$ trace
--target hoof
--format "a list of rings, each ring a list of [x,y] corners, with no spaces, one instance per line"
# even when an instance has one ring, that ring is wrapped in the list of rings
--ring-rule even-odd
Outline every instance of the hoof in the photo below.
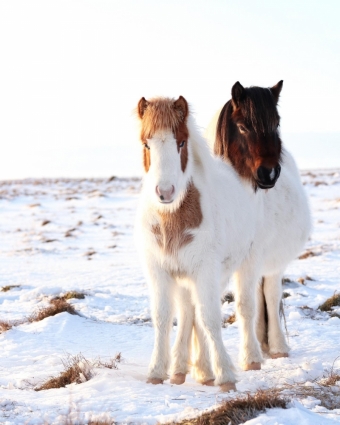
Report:
[[[228,382],[220,385],[220,390],[223,392],[236,391],[236,387],[235,383],[231,382]]]
[[[270,355],[272,359],[284,358],[288,357],[288,353],[274,353],[276,354],[272,354]]]
[[[261,363],[259,362],[253,362],[249,364],[247,364],[242,368],[246,371],[255,370],[261,370]]]
[[[182,373],[177,373],[173,375],[172,375],[170,379],[170,384],[173,384],[180,385],[184,383],[186,379],[186,374]]]
[[[204,381],[202,384],[202,385],[209,386],[214,386],[214,379],[209,379],[211,380]]]
[[[159,378],[148,378],[147,383],[153,384],[154,385],[163,384],[163,380]]]

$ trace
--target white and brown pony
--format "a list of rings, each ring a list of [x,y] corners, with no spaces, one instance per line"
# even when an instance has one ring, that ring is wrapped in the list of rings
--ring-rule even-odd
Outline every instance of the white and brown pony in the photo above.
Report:
[[[262,352],[255,332],[256,292],[263,269],[263,261],[271,266],[273,281],[281,277],[284,268],[301,248],[306,239],[305,220],[309,220],[308,209],[299,213],[301,193],[294,189],[296,174],[285,182],[285,189],[278,193],[269,208],[261,203],[254,209],[254,192],[242,183],[233,167],[212,156],[205,141],[198,132],[190,114],[186,100],[182,96],[178,100],[158,98],[147,101],[142,97],[138,105],[138,114],[140,119],[145,175],[136,224],[136,238],[151,293],[152,315],[155,331],[155,343],[149,370],[148,381],[155,384],[163,382],[171,372],[171,382],[178,384],[183,383],[189,368],[190,346],[192,338],[191,362],[193,375],[199,383],[210,385],[214,383],[224,390],[234,389],[236,380],[232,364],[223,344],[221,334],[220,295],[232,274],[236,271],[236,304],[242,337],[241,360],[244,369],[258,369],[262,360]],[[177,310],[178,329],[170,363],[170,331],[175,310]],[[275,339],[273,354],[283,353],[288,350],[285,341]],[[278,242],[283,228],[290,228],[282,244]],[[281,330],[269,327],[269,338]],[[293,225],[290,219],[292,213],[294,217]]]
[[[252,204],[257,213],[258,219],[256,239],[260,243],[253,247],[257,257],[256,263],[250,266],[251,277],[238,276],[236,288],[237,299],[247,285],[247,279],[261,280],[258,290],[258,306],[257,335],[263,351],[269,354],[271,358],[287,357],[289,349],[280,322],[280,305],[282,297],[282,277],[287,264],[299,254],[307,240],[311,227],[310,211],[297,168],[291,155],[283,147],[279,132],[280,118],[277,108],[280,93],[284,82],[281,81],[271,88],[252,87],[244,88],[238,81],[232,88],[232,97],[217,114],[207,130],[207,136],[215,154],[236,170],[244,185],[248,189]],[[242,317],[244,312],[237,301],[238,317]],[[255,362],[252,368],[260,368],[256,358],[250,357],[251,361]],[[245,340],[243,351],[252,342]],[[244,329],[245,338],[250,335],[249,330]]]

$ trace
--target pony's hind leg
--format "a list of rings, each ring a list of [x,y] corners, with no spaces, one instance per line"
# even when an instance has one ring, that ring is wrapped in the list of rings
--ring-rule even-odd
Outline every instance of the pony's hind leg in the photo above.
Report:
[[[177,333],[174,345],[172,349],[172,359],[170,383],[179,385],[185,382],[186,375],[188,372],[188,366],[190,343],[191,336],[194,320],[194,308],[189,290],[180,286],[177,286],[176,291],[177,321]]]
[[[214,377],[211,366],[211,362],[208,344],[206,337],[202,328],[196,322],[193,329],[192,336],[191,356],[192,370],[191,368],[192,377],[198,382],[204,385],[208,385],[210,386],[214,385]]]
[[[280,310],[282,299],[282,273],[271,276],[266,276],[264,279],[264,283],[263,290],[265,298],[268,317],[268,335],[269,355],[273,358],[288,357],[289,348],[281,325],[280,314]]]
[[[255,330],[255,325],[257,316],[256,307],[256,292],[259,279],[250,263],[245,262],[242,267],[235,275],[235,290],[236,312],[239,324],[241,340],[240,358],[241,364],[244,370],[257,370],[261,369],[261,363],[263,360],[262,354]]]
[[[165,270],[161,269],[158,265],[152,264],[148,271],[148,281],[151,291],[151,312],[155,335],[154,347],[149,368],[147,383],[160,384],[168,377],[168,371],[170,360],[170,334],[172,326],[173,316],[173,295],[175,283],[173,279]]]

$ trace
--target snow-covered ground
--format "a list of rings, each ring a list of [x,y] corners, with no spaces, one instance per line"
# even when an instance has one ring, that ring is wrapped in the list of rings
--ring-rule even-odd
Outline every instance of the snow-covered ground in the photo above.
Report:
[[[97,180],[33,180],[0,182],[0,286],[18,286],[0,294],[0,321],[22,321],[40,308],[47,306],[52,298],[74,290],[86,293],[85,299],[73,299],[69,301],[81,315],[71,315],[65,312],[38,322],[20,324],[0,335],[0,424],[62,424],[66,417],[73,417],[83,421],[110,418],[120,423],[156,424],[192,416],[236,394],[223,394],[215,387],[201,387],[189,377],[183,386],[171,386],[168,381],[157,387],[145,383],[153,342],[153,329],[151,324],[147,288],[133,241],[134,218],[141,182],[131,179]],[[238,367],[238,394],[287,384],[308,383],[325,375],[333,368],[340,367],[340,319],[316,310],[318,306],[340,288],[340,172],[336,170],[301,173],[313,210],[314,230],[307,247],[314,255],[293,262],[287,270],[284,291],[290,295],[284,301],[291,350],[289,358],[274,360],[267,359],[261,371],[244,372]],[[315,397],[295,397],[287,410],[271,409],[246,424],[323,424],[340,423],[340,402],[337,410],[326,410]],[[96,368],[92,380],[62,388],[36,392],[33,388],[64,370],[62,362],[69,355],[82,354],[86,359],[107,361],[120,352],[122,357],[117,369]],[[237,322],[222,329],[225,345],[234,362],[238,365],[239,335]],[[233,312],[234,305],[225,303],[222,310],[225,318]]]

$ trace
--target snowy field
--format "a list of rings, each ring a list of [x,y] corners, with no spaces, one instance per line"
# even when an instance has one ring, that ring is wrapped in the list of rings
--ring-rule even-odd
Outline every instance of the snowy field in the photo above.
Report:
[[[172,386],[168,381],[158,387],[146,383],[147,367],[151,354],[153,339],[147,288],[133,241],[134,218],[141,184],[137,179],[90,180],[33,180],[0,182],[0,253],[1,286],[0,299],[0,320],[16,325],[0,334],[0,424],[63,424],[68,417],[83,423],[96,419],[110,419],[122,424],[157,424],[192,417],[224,400],[246,392],[283,386],[294,393],[294,388],[313,387],[314,382],[340,369],[340,317],[340,307],[331,314],[316,309],[340,287],[340,170],[302,172],[302,177],[309,195],[313,214],[314,230],[308,245],[306,258],[294,261],[286,271],[285,294],[285,312],[291,352],[289,358],[274,360],[267,359],[261,371],[244,372],[238,367],[238,393],[223,394],[215,387],[201,387],[189,377],[183,386]],[[329,410],[315,397],[296,391],[287,410],[271,409],[246,424],[281,424],[288,425],[340,423],[340,381],[331,388],[337,409]],[[94,367],[90,381],[37,392],[35,388],[64,370],[63,360],[81,353],[90,362],[108,362],[120,352],[122,358],[116,369]],[[79,316],[64,312],[37,322],[26,322],[32,314],[47,306],[54,297],[61,296],[69,291],[85,293],[85,299],[69,299]],[[237,320],[222,329],[224,343],[235,364],[238,365],[239,336]],[[234,302],[223,304],[223,316],[226,320],[234,312]]]

